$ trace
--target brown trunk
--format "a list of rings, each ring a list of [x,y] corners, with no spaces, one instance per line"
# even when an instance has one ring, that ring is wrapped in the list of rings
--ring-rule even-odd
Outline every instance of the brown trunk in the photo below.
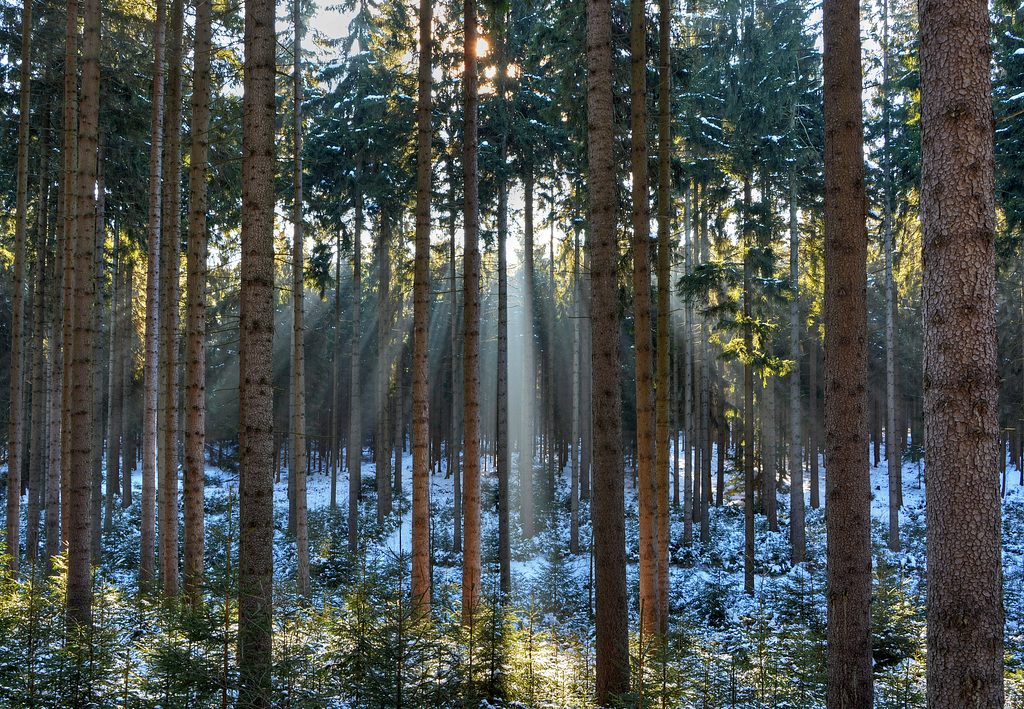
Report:
[[[105,211],[105,186],[103,170],[104,146],[99,139],[97,177],[95,195],[95,222],[93,260],[94,296],[91,312],[93,336],[92,355],[92,410],[91,481],[91,508],[90,512],[92,537],[91,544],[93,562],[99,562],[102,542],[103,475],[103,448],[104,436],[103,413],[103,359],[102,352],[103,264],[102,252],[105,233],[104,215]]]
[[[631,80],[630,87],[632,198],[633,205],[632,220],[633,293],[635,365],[637,472],[639,515],[639,604],[644,635],[650,640],[658,636],[661,630],[658,561],[657,494],[655,476],[655,407],[652,333],[650,251],[650,203],[648,177],[647,131],[646,46],[646,6],[644,0],[631,0]]]
[[[245,5],[245,47],[242,188],[241,267],[239,374],[240,467],[239,472],[239,685],[238,706],[248,709],[269,709],[271,701],[273,578],[273,427],[274,238],[275,106],[275,57],[274,4],[265,0],[252,0]]]
[[[809,449],[808,454],[810,465],[810,504],[813,509],[818,509],[820,505],[819,447],[820,413],[818,390],[818,379],[819,335],[816,323],[810,339],[809,352],[809,398],[808,407]]]
[[[991,84],[990,20],[987,3],[976,0],[953,3],[925,0],[919,4],[922,125],[922,302],[924,310],[924,404],[928,566],[941,572],[927,574],[927,702],[936,709],[966,706],[991,709],[1004,705],[1004,609],[1002,599],[1001,522],[997,452],[999,375],[997,361],[993,115]]]
[[[378,347],[376,408],[377,412],[375,444],[377,496],[377,523],[381,523],[392,512],[392,483],[391,478],[392,446],[392,430],[390,424],[390,395],[393,361],[391,348],[392,334],[391,304],[390,300],[391,258],[390,252],[391,232],[390,214],[386,208],[382,208],[380,213],[379,236],[377,246],[378,277],[379,281],[377,307],[378,319],[377,342]]]
[[[159,490],[162,503],[161,534],[161,557],[164,595],[169,598],[177,595],[179,582],[178,573],[178,363],[179,311],[181,166],[182,62],[183,0],[171,0],[168,31],[166,100],[164,136],[165,140],[162,228],[165,246],[161,254],[163,269],[161,282],[166,296],[162,304],[163,354],[163,460]]]
[[[612,35],[611,4],[609,0],[586,0],[587,37],[588,175],[592,248],[591,270],[592,292],[591,325],[593,329],[593,441],[594,449],[593,484],[593,518],[596,618],[596,697],[598,706],[612,706],[629,690],[628,608],[626,586],[624,507],[624,480],[621,441],[621,409],[617,269],[619,257],[616,236],[616,210],[612,88],[611,73]]]
[[[141,523],[139,582],[144,590],[155,581],[156,518],[158,385],[160,344],[159,337],[161,232],[164,81],[164,49],[166,0],[156,0],[156,18],[154,28],[154,67],[152,127],[150,151],[149,216],[147,263],[145,341],[143,396]]]
[[[744,407],[743,461],[745,539],[744,552],[744,591],[752,596],[754,591],[754,416],[753,367],[749,361],[744,361],[743,368]],[[753,237],[750,211],[752,198],[750,180],[744,178],[744,219],[743,234],[744,250],[743,273],[743,307],[744,323],[743,330],[744,347],[747,353],[753,353],[751,287],[752,267],[750,250],[753,246]]]
[[[26,264],[26,249],[28,182],[29,115],[32,19],[30,3],[24,3],[22,12],[21,57],[19,103],[19,126],[18,130],[13,294],[12,301],[13,315],[10,368],[10,395],[6,523],[6,542],[7,564],[13,578],[17,578],[20,562],[20,511],[25,428],[24,403],[24,363],[25,310],[24,299]]]
[[[870,487],[868,449],[867,343],[866,320],[866,262],[867,240],[864,176],[859,11],[858,0],[826,0],[823,7],[824,47],[824,106],[825,148],[824,247],[825,403],[827,574],[827,698],[829,706],[870,709],[873,702],[871,638],[871,604]]]
[[[523,418],[521,423],[519,460],[520,512],[522,534],[524,539],[529,539],[534,535],[533,508],[534,411],[536,396],[536,367],[534,357],[534,238],[534,174],[532,166],[527,166],[524,181],[524,258],[523,267],[524,289],[523,301],[524,343],[523,370],[524,393]]]
[[[295,480],[295,493],[297,562],[296,583],[299,596],[306,599],[309,594],[309,562],[306,483],[308,463],[307,458],[305,383],[304,326],[304,265],[302,209],[303,190],[302,175],[302,89],[301,34],[302,26],[299,0],[293,0],[292,10],[293,30],[293,177],[294,181],[293,212],[292,295],[293,299],[292,360],[292,372],[294,464],[289,471],[289,477]]]
[[[463,493],[464,530],[461,621],[464,627],[469,627],[474,619],[480,596],[481,566],[480,491],[480,414],[479,410],[480,284],[478,177],[478,115],[477,38],[476,0],[464,0],[464,81],[465,119],[463,156],[464,184],[464,344],[464,417],[465,427]]]
[[[352,267],[352,330],[350,392],[349,441],[346,449],[349,480],[348,511],[348,546],[350,552],[355,552],[358,544],[358,506],[361,486],[362,428],[361,371],[360,365],[361,355],[361,339],[360,316],[362,293],[361,264],[361,239],[363,216],[363,200],[358,181],[361,171],[360,161],[357,159],[357,182],[356,186]]]
[[[68,563],[66,604],[68,619],[72,625],[84,629],[91,621],[92,598],[91,559],[91,456],[93,444],[92,349],[93,329],[92,314],[95,285],[93,274],[93,252],[96,233],[96,207],[95,192],[97,168],[100,73],[100,0],[84,0],[81,98],[78,133],[78,212],[74,276],[74,334],[72,346],[71,409],[69,491]]]
[[[658,177],[658,216],[657,325],[657,350],[656,455],[657,527],[659,611],[661,623],[660,633],[664,634],[668,631],[669,597],[669,510],[670,420],[669,409],[671,384],[669,351],[671,339],[669,328],[671,247],[670,242],[671,217],[670,210],[671,99],[670,95],[671,53],[671,21],[669,0],[659,0]]]
[[[498,272],[497,385],[496,397],[497,411],[495,437],[496,471],[498,478],[498,537],[499,585],[503,601],[511,592],[511,550],[509,512],[509,474],[510,460],[508,440],[508,295],[506,244],[508,233],[508,182],[504,175],[507,163],[507,135],[500,138],[499,161],[501,172],[499,176],[497,227]],[[499,41],[498,88],[502,115],[507,116],[507,87],[508,59],[505,49],[505,39],[502,35]]]
[[[211,93],[212,5],[211,0],[195,0],[195,32],[189,189],[188,246],[187,255],[187,326],[185,364],[185,442],[183,476],[184,500],[184,533],[185,537],[183,583],[186,596],[193,603],[199,601],[203,579],[205,538],[203,505],[205,468],[205,366],[207,243],[206,223],[209,138],[209,106]]]
[[[430,291],[430,228],[432,48],[432,0],[421,0],[419,10],[419,33],[420,51],[418,73],[418,100],[416,228],[415,237],[413,340],[412,481],[413,510],[412,515],[411,593],[418,617],[429,617],[431,600],[430,547],[430,478],[428,445],[429,435],[428,328]]]
[[[790,522],[791,562],[795,565],[803,562],[806,550],[804,495],[803,457],[801,449],[802,438],[801,427],[802,421],[800,367],[800,342],[801,328],[799,314],[799,233],[797,217],[795,169],[789,173],[790,189],[790,275],[793,290],[790,308],[790,358],[794,364],[789,374],[790,392]]]

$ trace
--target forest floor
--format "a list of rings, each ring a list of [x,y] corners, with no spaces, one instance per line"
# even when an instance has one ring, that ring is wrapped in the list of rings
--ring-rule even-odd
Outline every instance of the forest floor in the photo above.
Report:
[[[547,468],[535,466],[536,536],[521,540],[516,496],[512,501],[512,594],[498,610],[496,476],[485,464],[482,488],[485,616],[476,632],[467,636],[458,623],[462,555],[453,551],[453,480],[440,471],[431,475],[434,623],[426,636],[411,624],[408,602],[408,553],[411,546],[411,455],[403,455],[403,491],[391,516],[377,524],[374,466],[367,453],[362,464],[361,547],[357,554],[347,553],[347,474],[337,474],[338,509],[330,510],[330,471],[313,471],[307,480],[313,598],[305,603],[294,594],[295,539],[287,530],[287,470],[275,487],[275,690],[281,707],[453,706],[588,707],[593,689],[594,631],[589,506],[580,504],[580,555],[569,554],[569,469],[558,471],[554,504],[545,501]],[[756,516],[755,593],[743,593],[743,517],[740,479],[728,460],[726,506],[710,509],[710,543],[683,542],[682,508],[671,507],[671,629],[663,647],[653,647],[638,638],[636,489],[627,470],[626,526],[633,675],[636,680],[629,704],[681,707],[824,707],[825,599],[825,535],[823,510],[807,507],[807,562],[794,568],[789,564],[789,491],[784,483],[777,492],[780,532],[769,532],[764,516]],[[96,573],[95,626],[85,671],[69,659],[61,621],[62,588],[27,570],[20,584],[0,584],[0,697],[26,697],[10,706],[68,706],[69,671],[85,672],[94,705],[116,707],[220,706],[234,697],[237,626],[237,471],[208,466],[206,589],[202,614],[190,614],[137,591],[140,473],[135,471],[135,504],[116,511]],[[895,554],[887,549],[888,483],[886,462],[872,468],[874,584],[873,619],[876,707],[924,707],[925,515],[920,465],[910,460],[903,465],[904,506],[900,514],[902,550]],[[1007,707],[1024,707],[1024,490],[1018,470],[1009,469],[1003,505]],[[824,468],[819,486],[824,500]]]

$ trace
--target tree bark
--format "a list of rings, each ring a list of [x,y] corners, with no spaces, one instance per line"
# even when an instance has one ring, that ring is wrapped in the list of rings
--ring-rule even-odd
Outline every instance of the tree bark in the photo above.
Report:
[[[743,269],[743,332],[744,348],[748,358],[743,363],[743,387],[744,391],[743,432],[744,523],[744,591],[751,596],[754,592],[754,414],[753,369],[750,359],[753,352],[752,311],[751,292],[753,232],[751,220],[751,187],[749,178],[745,178],[743,183],[744,197],[744,215],[743,238],[744,246]]]
[[[363,199],[358,179],[361,174],[361,161],[357,160],[357,178],[355,204],[352,269],[352,336],[351,357],[349,439],[346,450],[349,479],[348,512],[348,545],[350,552],[355,552],[358,545],[358,509],[361,482],[362,426],[361,367],[361,339],[360,316],[362,293],[361,262],[361,239],[363,216]]]
[[[417,163],[416,223],[415,240],[413,338],[412,485],[413,505],[412,516],[411,593],[418,618],[428,618],[430,613],[431,597],[430,541],[429,394],[428,368],[429,362],[430,236],[431,145],[432,39],[432,0],[420,0],[419,15],[419,35]]]
[[[182,43],[184,0],[171,0],[168,31],[166,100],[164,136],[165,140],[162,233],[165,237],[161,257],[163,268],[161,283],[166,297],[162,303],[163,361],[163,460],[159,492],[162,503],[161,546],[161,559],[164,595],[169,598],[177,596],[179,581],[178,558],[178,361],[180,278],[181,145],[182,85]]]
[[[40,189],[36,217],[36,257],[34,295],[34,311],[35,319],[34,332],[31,449],[29,476],[30,486],[26,522],[26,558],[33,563],[38,560],[40,517],[47,450],[46,431],[47,402],[46,387],[47,346],[46,299],[47,284],[52,283],[47,272],[48,263],[47,252],[49,193],[49,100],[45,100],[43,110],[44,132],[40,165]],[[52,338],[48,341],[52,349]]]
[[[633,294],[635,367],[637,471],[639,515],[639,602],[644,635],[650,640],[657,637],[661,629],[658,560],[657,494],[655,475],[655,405],[652,336],[650,252],[650,208],[647,139],[647,104],[646,5],[644,0],[631,0],[631,78],[630,91],[632,193],[633,208],[632,217]]]
[[[497,412],[495,438],[496,468],[498,479],[498,536],[499,586],[502,596],[502,603],[511,593],[511,550],[509,508],[509,478],[510,458],[508,442],[508,294],[506,246],[508,233],[508,180],[506,176],[507,162],[507,135],[503,134],[500,140],[499,155],[497,235],[498,267],[497,389],[496,394]],[[508,63],[504,35],[498,44],[498,88],[500,99],[500,111],[507,116],[507,81]]]
[[[802,442],[802,420],[800,366],[800,338],[801,330],[799,312],[799,235],[796,200],[796,179],[795,170],[791,169],[789,174],[790,188],[790,276],[792,283],[792,300],[790,306],[790,357],[793,364],[789,374],[790,392],[790,522],[791,562],[795,565],[803,562],[806,552]]]
[[[390,284],[391,278],[391,218],[387,207],[382,207],[380,211],[379,234],[377,244],[378,284],[377,312],[378,318],[377,341],[378,352],[376,409],[377,413],[375,442],[377,499],[377,521],[379,525],[392,511],[392,482],[391,478],[392,448],[392,430],[390,424],[390,392],[394,357],[391,348],[392,328]]]
[[[471,625],[479,603],[481,578],[480,481],[479,343],[480,337],[480,277],[478,175],[478,137],[477,16],[476,0],[464,0],[464,136],[463,140],[464,204],[464,350],[463,361],[464,383],[464,422],[463,503],[464,529],[461,621],[465,628]]]
[[[524,403],[522,410],[521,435],[519,459],[520,514],[523,539],[531,539],[534,533],[533,512],[534,409],[536,398],[536,378],[534,320],[534,195],[535,179],[532,165],[527,165],[524,179],[524,260],[523,265],[524,293],[523,297],[524,345],[523,367]]]
[[[247,709],[269,709],[271,702],[273,578],[273,428],[274,236],[275,108],[274,91],[276,38],[274,28],[274,4],[265,0],[252,0],[245,5],[245,51],[244,79],[242,232],[239,391],[240,433],[239,512],[239,689],[238,706]]]
[[[293,177],[294,181],[293,213],[292,294],[293,299],[292,370],[294,466],[289,470],[289,477],[294,476],[295,487],[297,563],[296,583],[299,596],[304,599],[309,597],[309,551],[306,483],[308,463],[307,458],[305,382],[304,313],[304,262],[302,210],[303,193],[302,170],[302,84],[301,39],[302,25],[299,0],[293,0],[292,8],[293,30]]]
[[[924,311],[924,393],[927,547],[929,568],[943,571],[928,574],[927,641],[927,701],[930,708],[969,706],[987,709],[1004,706],[1003,653],[1004,623],[998,459],[998,374],[995,287],[994,129],[990,72],[991,49],[988,4],[977,0],[924,0],[919,6],[922,124],[922,299]]]
[[[184,530],[185,538],[183,584],[186,597],[194,604],[200,599],[204,569],[205,532],[203,511],[205,472],[205,367],[207,248],[206,216],[207,210],[207,181],[209,146],[209,108],[211,92],[212,26],[212,0],[193,0],[196,13],[193,78],[191,147],[190,154],[187,271],[187,327],[185,365],[185,443],[183,476],[184,498]]]
[[[658,219],[657,322],[657,345],[656,456],[657,526],[659,614],[661,622],[660,632],[663,636],[668,631],[669,597],[669,506],[670,424],[669,406],[671,385],[670,366],[670,346],[671,340],[669,319],[671,280],[670,274],[671,184],[670,166],[671,148],[671,13],[669,0],[659,0],[658,173],[658,194],[657,215]]]
[[[24,399],[24,365],[25,309],[24,300],[26,265],[26,245],[28,198],[28,166],[32,16],[30,3],[25,2],[22,11],[21,54],[17,156],[15,235],[13,269],[12,326],[10,370],[10,383],[7,494],[6,541],[7,565],[12,579],[17,579],[20,563],[20,511],[25,428]]]
[[[829,705],[869,709],[872,705],[870,493],[867,427],[868,408],[867,385],[866,274],[867,235],[864,176],[859,3],[855,0],[826,0],[823,7],[824,49],[824,112],[825,142],[824,253],[825,394],[826,456],[827,606],[828,620],[827,699]]]
[[[593,443],[595,451],[593,471],[593,518],[596,618],[596,697],[598,706],[613,706],[629,689],[628,612],[626,582],[624,509],[624,480],[621,441],[621,408],[617,271],[619,255],[616,238],[616,210],[611,59],[612,30],[610,0],[586,0],[587,37],[588,189],[590,194],[592,307],[591,322],[593,333]]]
[[[92,313],[95,284],[93,277],[93,254],[96,224],[96,204],[95,193],[97,166],[100,74],[99,70],[101,43],[100,34],[101,11],[99,0],[85,0],[82,53],[82,73],[78,137],[78,212],[74,278],[74,327],[72,373],[69,488],[68,573],[66,602],[68,619],[71,625],[83,629],[90,624],[92,605],[91,560],[91,453],[93,444],[92,349],[93,330]]]
[[[155,580],[157,452],[157,426],[159,355],[160,269],[162,233],[162,181],[164,82],[164,55],[166,0],[156,0],[156,18],[154,26],[154,73],[151,127],[149,193],[149,226],[148,230],[144,375],[143,392],[143,428],[140,555],[139,582],[141,588],[148,588]]]

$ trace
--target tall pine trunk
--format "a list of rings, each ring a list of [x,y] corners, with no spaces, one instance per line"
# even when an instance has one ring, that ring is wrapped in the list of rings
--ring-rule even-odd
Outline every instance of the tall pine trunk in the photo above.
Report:
[[[867,382],[866,269],[867,237],[864,174],[859,4],[857,0],[825,0],[823,7],[824,49],[824,105],[825,147],[824,242],[825,408],[827,571],[827,698],[829,706],[869,709],[873,704],[871,629],[871,602],[870,487],[867,428],[868,409]]]
[[[754,417],[753,367],[748,359],[743,364],[743,384],[744,396],[743,429],[744,533],[744,591],[751,596],[754,592]],[[752,311],[752,259],[753,237],[751,207],[751,187],[749,178],[745,178],[743,183],[744,203],[743,246],[743,314],[744,318],[743,333],[744,349],[749,353],[753,352]]]
[[[292,353],[293,434],[294,450],[292,455],[293,465],[289,471],[290,478],[294,476],[295,494],[297,561],[296,585],[299,596],[305,599],[309,594],[309,549],[306,494],[307,458],[305,382],[304,313],[304,279],[302,154],[302,92],[301,33],[302,27],[299,0],[293,0],[292,10],[293,30],[293,180],[293,218],[292,289],[293,306]]]
[[[631,0],[631,82],[630,89],[632,193],[633,209],[632,215],[633,303],[634,314],[637,470],[639,514],[639,604],[644,635],[650,640],[658,636],[661,628],[658,563],[657,494],[655,480],[655,408],[652,333],[650,254],[650,208],[647,143],[646,34],[646,5],[644,0]]]
[[[1004,705],[1004,609],[1002,600],[1001,511],[998,470],[998,397],[1000,381],[997,359],[993,113],[990,71],[991,52],[988,4],[979,0],[924,0],[918,5],[921,70],[922,184],[921,205],[924,329],[924,395],[927,545],[928,568],[942,570],[927,576],[927,705],[936,709],[967,706],[990,709]]]
[[[92,607],[91,550],[91,455],[93,444],[92,352],[93,326],[92,314],[95,285],[93,274],[93,254],[96,224],[96,204],[95,193],[97,169],[100,73],[100,0],[84,0],[84,11],[81,91],[78,136],[78,211],[74,277],[74,325],[72,373],[69,493],[68,563],[66,600],[68,619],[73,626],[84,629],[90,624]]]
[[[25,292],[28,185],[28,156],[30,105],[31,31],[32,26],[31,3],[23,3],[18,129],[13,293],[12,302],[13,315],[10,368],[10,399],[8,451],[6,542],[7,564],[13,578],[17,578],[20,562],[20,528],[23,456],[25,447],[24,382]]]
[[[392,452],[392,429],[390,423],[390,393],[394,358],[391,348],[392,328],[390,284],[391,278],[391,226],[389,210],[382,206],[379,216],[379,228],[377,246],[378,284],[377,315],[378,319],[377,338],[377,373],[376,409],[377,413],[375,443],[377,496],[377,523],[381,523],[392,512],[392,485],[391,474]]]
[[[669,317],[671,285],[670,281],[671,177],[670,173],[671,141],[671,36],[670,0],[659,0],[659,78],[658,101],[658,192],[657,215],[658,220],[657,245],[657,334],[656,467],[658,575],[659,612],[661,623],[660,632],[663,636],[668,631],[669,597],[669,510],[670,418],[669,411],[671,387],[670,366],[670,326]]]
[[[183,583],[185,594],[194,603],[200,598],[204,568],[205,533],[203,512],[205,467],[205,366],[207,247],[206,219],[209,140],[209,108],[211,92],[212,26],[212,0],[195,0],[196,23],[195,27],[189,191],[187,270],[187,324],[185,366],[185,442],[183,476],[184,498],[184,533],[185,537]]]
[[[499,585],[503,601],[511,592],[511,550],[509,508],[509,475],[510,459],[508,441],[508,292],[506,247],[508,232],[508,180],[505,175],[507,163],[507,135],[503,135],[500,140],[499,154],[498,217],[497,233],[498,269],[497,387],[496,396],[497,411],[495,436],[496,470],[498,478],[498,537]],[[507,81],[508,63],[503,36],[499,45],[498,87],[502,113],[507,114]]]
[[[480,272],[477,146],[478,124],[477,30],[476,0],[464,0],[464,136],[463,140],[464,206],[464,352],[463,356],[464,400],[464,422],[465,428],[463,473],[463,559],[461,620],[464,627],[469,627],[473,621],[480,598],[481,572],[480,483],[480,366],[479,362],[480,334]]]
[[[587,43],[588,170],[587,185],[590,196],[592,305],[591,324],[593,335],[593,439],[594,451],[592,507],[596,606],[596,698],[598,706],[610,706],[629,690],[628,606],[626,584],[624,505],[624,480],[622,445],[618,299],[618,252],[616,234],[614,131],[611,70],[612,24],[610,0],[586,0]]]
[[[412,487],[413,507],[412,516],[411,593],[418,617],[429,617],[431,600],[430,546],[429,392],[428,371],[429,358],[428,339],[430,288],[430,206],[431,166],[432,16],[432,0],[420,0],[419,15],[418,120],[416,219],[415,243],[413,336]]]
[[[164,134],[165,138],[163,208],[162,215],[164,246],[161,253],[163,268],[161,282],[165,295],[162,305],[163,353],[163,437],[161,477],[159,491],[162,503],[161,538],[161,556],[164,596],[171,597],[177,596],[179,581],[178,558],[178,400],[178,343],[179,339],[181,166],[182,65],[183,0],[171,0],[168,32],[166,101]]]
[[[793,289],[790,307],[790,358],[793,364],[789,374],[790,394],[790,521],[791,563],[795,565],[803,562],[806,551],[802,438],[802,416],[800,370],[800,339],[801,329],[799,313],[799,235],[796,200],[796,179],[795,170],[791,169],[789,174],[790,188],[789,202],[790,234],[790,277]]]
[[[362,293],[361,262],[361,239],[363,216],[363,200],[358,181],[361,171],[360,161],[357,159],[357,185],[356,185],[352,266],[352,327],[350,392],[349,441],[346,449],[349,480],[348,509],[348,547],[350,552],[355,552],[358,544],[358,509],[361,481],[362,427],[361,370],[360,366],[361,352],[361,337],[360,316]]]
[[[157,454],[157,439],[159,355],[160,268],[162,233],[162,184],[164,81],[164,55],[166,0],[156,0],[156,18],[154,28],[154,76],[152,98],[149,191],[149,222],[147,242],[147,263],[144,380],[143,385],[142,458],[141,523],[139,580],[140,587],[147,588],[155,579]]]
[[[273,387],[274,279],[275,55],[274,4],[266,0],[252,0],[245,5],[245,43],[242,187],[241,260],[239,397],[240,460],[239,479],[239,686],[238,705],[247,709],[269,709],[271,702],[273,575],[273,498],[274,442]]]
[[[524,282],[523,305],[524,338],[523,371],[524,400],[520,430],[519,475],[520,497],[520,515],[523,539],[530,539],[534,534],[533,511],[534,411],[536,397],[536,379],[534,323],[534,198],[535,177],[532,165],[527,165],[524,178],[524,248],[523,276]]]

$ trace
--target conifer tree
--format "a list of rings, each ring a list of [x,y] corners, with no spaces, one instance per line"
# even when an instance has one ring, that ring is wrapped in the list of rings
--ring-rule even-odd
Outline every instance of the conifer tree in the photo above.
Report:
[[[971,706],[990,709],[1004,705],[1001,503],[997,468],[999,424],[995,276],[994,144],[990,60],[990,22],[987,3],[974,0],[926,0],[918,5],[921,67],[922,192],[921,197],[922,265],[922,302],[924,310],[924,413],[926,441],[928,565],[942,573],[928,573],[927,640],[927,702],[929,707]]]
[[[827,582],[828,623],[827,698],[829,705],[868,709],[873,705],[871,627],[870,485],[867,432],[866,204],[864,178],[859,7],[858,0],[826,0],[824,7],[824,102],[825,154],[824,238],[825,246],[824,313],[826,369],[825,373],[826,476]]]

